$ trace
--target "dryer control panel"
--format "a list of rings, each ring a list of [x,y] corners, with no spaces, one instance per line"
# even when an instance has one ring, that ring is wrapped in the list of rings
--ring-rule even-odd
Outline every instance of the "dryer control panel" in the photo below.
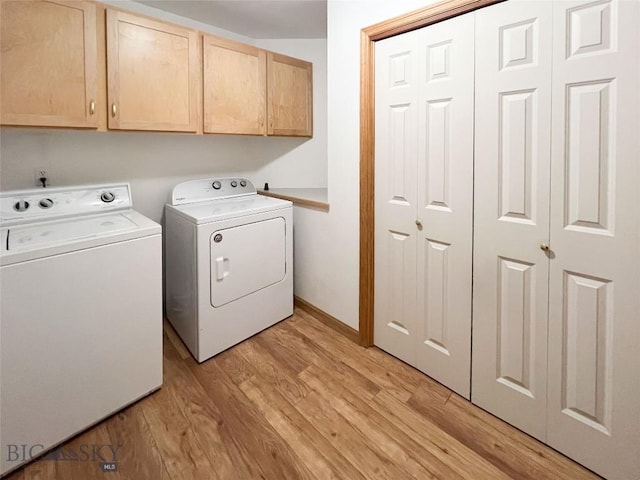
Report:
[[[172,192],[171,205],[178,205],[243,196],[248,195],[257,195],[256,189],[252,182],[245,178],[237,177],[227,177],[225,178],[213,178],[190,181],[181,183],[175,186]]]

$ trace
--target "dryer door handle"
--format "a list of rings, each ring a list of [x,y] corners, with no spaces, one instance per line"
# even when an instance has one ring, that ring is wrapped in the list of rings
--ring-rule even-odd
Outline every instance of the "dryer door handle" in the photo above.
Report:
[[[215,259],[216,269],[216,280],[220,281],[229,276],[229,259],[224,257],[218,257]]]

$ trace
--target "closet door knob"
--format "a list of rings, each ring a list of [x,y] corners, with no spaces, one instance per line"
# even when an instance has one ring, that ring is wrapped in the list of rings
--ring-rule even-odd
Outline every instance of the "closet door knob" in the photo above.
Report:
[[[545,243],[541,243],[540,245],[540,249],[544,251],[544,252],[548,252],[550,249],[549,245]]]
[[[418,219],[416,219],[415,223],[418,228],[418,229],[422,229],[422,222]]]

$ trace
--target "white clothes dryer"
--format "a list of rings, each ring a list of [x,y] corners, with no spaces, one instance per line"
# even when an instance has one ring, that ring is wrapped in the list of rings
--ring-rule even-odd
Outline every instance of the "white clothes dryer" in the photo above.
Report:
[[[0,475],[5,474],[160,387],[162,382],[162,305],[161,226],[133,210],[129,184],[117,184],[22,190],[0,193],[0,436],[2,448]]]
[[[293,314],[293,259],[292,202],[259,195],[252,183],[244,178],[197,179],[179,184],[173,190],[171,203],[166,206],[165,219],[166,315],[196,360],[202,362],[287,317]]]

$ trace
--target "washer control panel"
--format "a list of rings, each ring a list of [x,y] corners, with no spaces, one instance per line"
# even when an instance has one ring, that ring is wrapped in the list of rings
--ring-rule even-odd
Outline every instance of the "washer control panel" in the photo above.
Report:
[[[103,185],[51,188],[44,188],[4,192],[0,194],[0,221],[5,222],[19,221],[50,220],[61,217],[132,208],[130,189],[129,184],[114,184],[110,185]]]
[[[256,188],[248,179],[236,177],[230,177],[228,178],[215,178],[190,181],[179,184],[173,189],[171,201],[171,205],[178,205],[218,199],[230,198],[232,197],[257,194]]]

